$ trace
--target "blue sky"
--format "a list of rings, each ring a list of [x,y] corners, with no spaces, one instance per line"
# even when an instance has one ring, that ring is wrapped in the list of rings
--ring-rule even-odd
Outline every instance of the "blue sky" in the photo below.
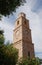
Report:
[[[8,17],[4,17],[4,15],[1,22],[0,20],[0,27],[5,30],[4,31],[5,33],[4,34],[7,42],[8,39],[10,42],[13,42],[13,33],[14,25],[19,13],[22,12],[24,12],[26,14],[26,18],[29,19],[30,23],[29,21],[30,25],[30,29],[33,31],[31,31],[32,35],[32,42],[34,43],[35,51],[35,55],[41,58],[42,58],[42,0],[25,0],[28,2],[23,4],[25,5],[23,6],[21,6],[17,8],[15,13],[14,14],[9,16],[9,19]]]
[[[34,5],[32,10],[35,12],[38,12],[40,8],[41,10],[42,8],[42,0],[36,0],[36,3]]]

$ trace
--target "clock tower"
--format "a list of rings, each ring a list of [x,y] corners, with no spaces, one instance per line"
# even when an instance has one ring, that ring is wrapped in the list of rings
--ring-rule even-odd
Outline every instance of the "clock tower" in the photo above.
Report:
[[[18,16],[18,17],[15,23],[15,29],[13,31],[13,42],[14,42],[13,46],[19,50],[19,58],[24,57],[24,58],[28,57],[33,58],[34,56],[34,44],[32,43],[31,30],[29,27],[29,20],[26,19],[26,15],[24,13],[20,13]]]

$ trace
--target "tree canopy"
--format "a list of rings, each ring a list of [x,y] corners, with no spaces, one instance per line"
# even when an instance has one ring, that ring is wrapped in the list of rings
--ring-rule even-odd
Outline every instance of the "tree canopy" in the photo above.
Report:
[[[16,65],[16,64],[18,60],[18,51],[15,47],[14,49],[12,44],[9,43],[11,42],[6,42],[8,43],[4,44],[5,39],[4,38],[3,30],[0,30],[0,65]]]
[[[14,47],[10,44],[6,45],[1,45],[0,48],[0,65],[16,65],[16,64],[18,60],[18,50],[14,48],[12,48]]]
[[[6,16],[11,14],[16,11],[16,8],[23,4],[25,1],[26,0],[0,0],[0,18],[2,14],[3,15]]]
[[[4,31],[2,30],[0,30],[0,44],[4,44],[5,38],[4,37],[4,33],[3,35]]]

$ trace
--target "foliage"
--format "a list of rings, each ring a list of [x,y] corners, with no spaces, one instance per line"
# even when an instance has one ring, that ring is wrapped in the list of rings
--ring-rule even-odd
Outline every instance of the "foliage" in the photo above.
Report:
[[[6,45],[4,43],[5,39],[4,38],[4,33],[3,35],[4,31],[2,30],[0,30],[0,65],[16,65],[16,64],[18,60],[18,50],[15,48],[13,48],[12,43],[11,45],[8,41]]]
[[[0,13],[0,21],[2,17],[2,16]]]
[[[40,65],[40,61],[38,57],[37,58],[33,58],[31,61],[31,65]]]
[[[17,63],[18,59],[18,50],[16,48],[12,48],[14,47],[10,44],[6,45],[6,52],[5,52],[8,58],[7,59],[9,60],[5,60],[8,62],[8,65],[15,65]]]
[[[23,4],[25,1],[26,0],[0,0],[0,14],[6,16],[11,14],[16,11],[16,8]]]
[[[40,64],[42,64],[42,59],[38,59],[40,60]]]
[[[24,58],[20,59],[18,63],[16,64],[19,65],[40,65],[39,60],[39,58],[35,58],[29,59],[30,58],[22,59]]]
[[[16,65],[16,64],[18,60],[18,50],[16,48],[12,48],[14,47],[10,44],[4,45],[6,44],[2,44],[1,46],[0,44],[0,65]]]
[[[3,32],[4,34],[4,31],[2,30],[0,30],[0,44],[3,44],[5,40]]]
[[[30,59],[28,58],[23,58],[19,59],[19,60],[17,64],[18,65],[32,65],[30,63]]]

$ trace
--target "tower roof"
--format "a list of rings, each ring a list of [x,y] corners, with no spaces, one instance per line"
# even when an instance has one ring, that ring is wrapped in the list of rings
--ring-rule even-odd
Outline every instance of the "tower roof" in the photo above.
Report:
[[[20,16],[25,17],[26,17],[26,14],[22,12],[20,13],[19,13],[18,17],[22,17]]]

